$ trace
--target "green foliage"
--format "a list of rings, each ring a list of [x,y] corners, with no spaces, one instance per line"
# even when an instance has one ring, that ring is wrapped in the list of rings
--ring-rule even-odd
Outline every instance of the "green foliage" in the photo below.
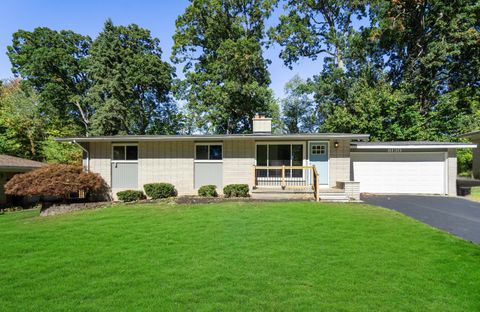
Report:
[[[279,18],[280,23],[268,30],[270,39],[283,47],[280,56],[284,61],[290,67],[302,57],[310,58],[315,60],[322,54],[327,55],[324,60],[327,65],[332,65],[341,69],[345,67],[345,59],[349,51],[351,38],[355,35],[355,30],[353,26],[353,17],[365,17],[366,11],[366,1],[360,0],[353,1],[349,0],[336,0],[322,1],[300,0],[286,0],[284,7],[284,14],[281,14]]]
[[[34,88],[39,93],[39,111],[43,114],[56,117],[45,121],[49,123],[59,122],[60,124],[74,122],[84,127],[86,134],[89,126],[89,116],[93,110],[85,98],[91,82],[86,73],[87,61],[91,40],[88,36],[83,36],[68,30],[56,31],[43,26],[32,31],[19,30],[13,34],[12,45],[8,47],[8,55],[12,64],[13,73],[20,75],[24,80],[25,84]]]
[[[124,190],[126,191],[121,191],[116,194],[119,200],[126,202],[129,202],[141,200],[146,198],[143,192],[138,190]]]
[[[282,117],[284,126],[287,133],[304,133],[315,132],[316,128],[316,116],[314,109],[313,100],[309,97],[308,88],[305,81],[301,79],[297,74],[285,85],[286,98],[282,100],[282,109],[283,117]]]
[[[228,184],[230,185],[226,185],[223,189],[224,196],[228,198],[229,197],[249,197],[249,186],[246,184]]]
[[[216,190],[216,185],[202,185],[198,190],[198,195],[204,197],[217,197],[218,195],[217,191]]]
[[[176,196],[176,191],[174,185],[173,185],[169,183],[150,183],[144,185],[144,188],[146,195],[152,199],[156,199],[167,198]]]
[[[14,80],[0,86],[0,131],[0,153],[26,158],[56,163],[79,164],[81,159],[81,150],[76,146],[64,143],[55,142],[52,138],[77,134],[80,127],[73,121],[69,123],[51,122],[57,116],[50,116],[42,114],[39,107],[39,102],[37,93],[27,86],[21,87],[20,81]]]
[[[174,63],[184,65],[185,80],[180,82],[177,87],[177,92],[187,103],[189,117],[193,120],[193,126],[203,131],[213,133],[244,133],[252,130],[251,121],[255,113],[262,112],[271,116],[272,93],[269,87],[270,79],[267,66],[269,62],[263,56],[264,23],[272,11],[268,1],[256,0],[241,1],[237,0],[224,1],[200,0],[191,3],[182,15],[177,18],[172,57]]]
[[[473,159],[473,153],[471,149],[458,149],[457,152],[457,161],[458,167],[457,171],[460,175],[467,176],[471,176],[471,172]]]
[[[169,93],[172,83],[173,67],[161,59],[161,50],[159,46],[159,39],[151,37],[150,31],[133,24],[126,26],[114,26],[111,20],[107,20],[102,31],[92,44],[89,62],[89,73],[93,83],[90,93],[90,99],[96,111],[92,119],[92,133],[98,135],[133,134],[146,134],[156,124],[162,123],[162,127],[157,126],[156,130],[161,130],[165,133],[173,133],[178,132],[178,124],[173,123],[165,129],[166,125],[165,121],[175,118],[178,113],[172,106],[170,102]],[[163,103],[168,103],[167,107],[163,107]]]

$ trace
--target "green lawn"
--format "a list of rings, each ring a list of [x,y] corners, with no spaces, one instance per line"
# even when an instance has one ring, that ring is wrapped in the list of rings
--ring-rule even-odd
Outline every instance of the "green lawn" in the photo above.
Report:
[[[471,189],[471,193],[468,197],[471,199],[478,201],[480,201],[480,187],[472,187]]]
[[[0,311],[142,311],[156,310],[169,311],[187,310],[196,311],[389,311],[480,311],[480,247],[388,210],[360,204],[322,204],[311,202],[289,202],[285,203],[229,203],[202,205],[138,205],[120,206],[43,218],[37,216],[38,211],[8,213],[0,216]]]

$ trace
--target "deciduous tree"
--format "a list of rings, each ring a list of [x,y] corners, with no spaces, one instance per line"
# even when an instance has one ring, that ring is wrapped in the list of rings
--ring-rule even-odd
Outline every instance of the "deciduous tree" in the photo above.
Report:
[[[183,14],[177,18],[172,58],[175,63],[184,65],[185,78],[180,87],[182,98],[186,101],[190,116],[194,119],[196,127],[206,132],[221,133],[240,133],[252,131],[251,121],[255,113],[263,112],[270,116],[273,99],[269,86],[270,78],[267,66],[269,61],[264,58],[262,48],[265,35],[265,21],[272,11],[269,1],[259,0],[192,0]]]

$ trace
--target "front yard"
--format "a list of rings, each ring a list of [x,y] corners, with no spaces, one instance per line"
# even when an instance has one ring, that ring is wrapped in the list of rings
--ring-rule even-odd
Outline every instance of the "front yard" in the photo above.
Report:
[[[471,194],[467,197],[469,198],[476,201],[480,201],[480,187],[472,187],[471,190]]]
[[[257,310],[280,311],[379,311],[480,311],[480,247],[439,231],[393,211],[360,204],[322,204],[311,202],[289,202],[285,203],[228,203],[201,205],[126,205],[45,218],[38,217],[38,211],[17,212],[0,215],[0,306],[2,311],[139,311],[143,310],[248,311]]]

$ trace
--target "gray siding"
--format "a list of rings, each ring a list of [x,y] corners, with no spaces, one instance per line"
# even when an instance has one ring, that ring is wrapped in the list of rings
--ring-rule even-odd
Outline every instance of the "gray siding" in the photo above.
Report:
[[[112,168],[112,189],[136,189],[139,187],[138,182],[138,163],[130,162],[116,162],[111,164]]]
[[[194,166],[195,168],[195,173],[194,177],[195,187],[197,189],[204,185],[216,185],[219,192],[223,187],[223,162],[196,162]]]

